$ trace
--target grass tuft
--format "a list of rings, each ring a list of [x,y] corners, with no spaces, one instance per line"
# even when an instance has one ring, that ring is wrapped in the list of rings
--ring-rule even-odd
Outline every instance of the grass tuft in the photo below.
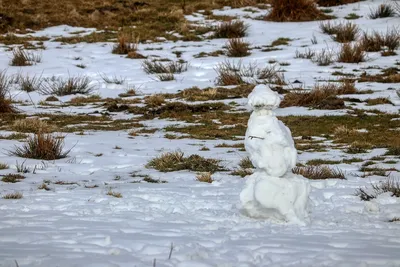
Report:
[[[90,86],[91,80],[88,76],[75,76],[77,77],[60,78],[53,77],[45,80],[45,84],[42,87],[39,92],[45,95],[54,95],[61,96],[79,94],[84,94],[84,95],[88,94],[94,90],[94,88],[91,84]]]
[[[1,180],[2,182],[11,183],[16,183],[21,181],[19,180],[25,179],[25,176],[24,176],[20,174],[10,174],[12,173],[4,175],[3,176]]]
[[[184,62],[176,61],[178,62],[170,62],[166,64],[160,63],[162,62],[156,61],[144,60],[142,63],[143,70],[148,74],[166,74],[181,73],[187,71],[188,67],[188,64]]]
[[[38,132],[45,133],[49,133],[55,131],[55,128],[47,123],[46,121],[38,119],[39,118],[24,118],[26,119],[17,120],[13,123],[12,128],[15,131],[25,133],[40,133]]]
[[[250,47],[249,49],[250,44],[246,42],[243,41],[243,39],[237,38],[231,38],[233,39],[229,39],[228,43],[226,44],[227,50],[227,56],[230,57],[244,57],[250,55]]]
[[[219,165],[220,160],[214,159],[208,159],[195,154],[188,157],[185,157],[183,152],[179,151],[172,152],[164,153],[157,157],[149,161],[146,167],[149,168],[153,168],[162,172],[169,172],[183,170],[187,170],[201,172],[208,172],[213,173],[217,171],[222,171],[225,169]]]
[[[376,19],[381,18],[392,17],[396,15],[396,11],[391,5],[387,4],[381,4],[374,10],[370,10],[370,14],[367,16],[371,19]]]
[[[17,111],[16,110],[13,106],[9,97],[11,79],[6,75],[6,71],[1,71],[0,74],[0,113],[14,113]]]
[[[118,43],[113,46],[112,53],[114,54],[127,55],[130,53],[135,53],[138,49],[139,38],[135,38],[125,33],[123,33],[118,36]]]
[[[116,198],[122,198],[122,194],[119,192],[114,191],[111,189],[110,188],[106,195],[112,196]]]
[[[400,197],[400,183],[399,181],[394,179],[394,178],[389,177],[384,181],[382,181],[377,184],[372,185],[372,189],[365,189],[361,188],[357,189],[355,195],[360,197],[360,199],[364,201],[368,201],[375,198],[379,195],[385,193],[390,192],[392,197]]]
[[[349,63],[356,63],[365,62],[366,60],[366,54],[364,50],[363,45],[360,43],[348,44],[350,43],[346,43],[342,45],[338,54],[338,62]]]
[[[315,2],[311,0],[271,0],[272,7],[272,11],[265,17],[266,20],[273,21],[281,22],[292,21],[310,21],[322,19],[329,17],[322,13],[316,6]]]
[[[20,192],[15,192],[13,193],[8,193],[6,194],[1,198],[6,199],[19,199],[23,198],[23,194]]]
[[[198,173],[200,174],[196,175],[196,180],[200,182],[211,183],[214,181],[214,180],[211,173],[209,172],[204,172],[202,173]]]
[[[12,53],[12,57],[10,63],[11,66],[30,66],[34,64],[42,62],[41,61],[41,55],[37,53],[29,52],[25,50],[18,47],[13,49]]]
[[[213,38],[241,38],[246,37],[249,26],[242,21],[238,20],[234,20],[236,21],[231,21],[223,22],[217,26],[215,27],[214,31]]]
[[[50,134],[37,133],[29,137],[25,144],[20,147],[15,146],[14,150],[8,152],[10,155],[15,156],[26,158],[40,159],[45,160],[53,160],[65,158],[69,154],[70,150],[63,151],[64,142],[63,141],[63,136],[55,137]]]
[[[301,175],[309,179],[315,180],[326,179],[345,179],[345,176],[343,172],[339,169],[335,169],[325,166],[315,165],[317,166],[296,167],[293,169],[293,173]]]

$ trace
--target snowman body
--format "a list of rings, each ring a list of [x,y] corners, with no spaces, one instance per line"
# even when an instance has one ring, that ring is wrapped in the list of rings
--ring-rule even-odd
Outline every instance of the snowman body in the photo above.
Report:
[[[297,153],[290,130],[280,121],[276,117],[273,110],[279,107],[280,101],[279,95],[264,85],[257,85],[248,98],[248,104],[253,111],[248,122],[248,127],[246,132],[245,147],[253,164],[256,168],[255,173],[248,177],[245,186],[240,195],[242,212],[248,216],[258,218],[266,218],[271,220],[303,224],[307,221],[307,213],[308,197],[310,188],[307,180],[303,177],[292,173],[292,168],[296,166],[297,158]]]

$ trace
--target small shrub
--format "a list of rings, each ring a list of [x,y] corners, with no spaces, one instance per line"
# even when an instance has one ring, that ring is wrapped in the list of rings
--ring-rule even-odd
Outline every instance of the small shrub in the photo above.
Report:
[[[362,44],[358,43],[352,44],[346,43],[342,45],[338,54],[338,60],[339,62],[348,63],[358,63],[366,61],[366,54],[364,51]]]
[[[1,198],[6,199],[19,199],[23,198],[23,194],[19,192],[15,192],[13,193],[8,193],[6,194]]]
[[[29,52],[23,49],[19,48],[14,48],[12,54],[13,52],[12,57],[10,63],[11,66],[30,66],[36,63],[40,63],[41,61],[41,56],[40,54],[36,54],[32,52]]]
[[[291,21],[310,21],[327,18],[327,16],[320,11],[312,0],[272,0],[272,11],[264,18],[267,20],[280,22]]]
[[[21,181],[19,180],[25,179],[25,176],[18,174],[10,174],[12,173],[5,175],[4,174],[1,180],[2,181],[8,183],[16,183]]]
[[[200,182],[212,183],[215,180],[212,178],[212,174],[209,172],[204,172],[202,173],[201,173],[197,175],[196,176],[196,180]]]
[[[394,8],[390,5],[388,4],[380,4],[377,9],[373,10],[370,11],[369,18],[372,19],[382,18],[391,17],[395,16],[396,12]]]
[[[399,181],[389,177],[384,181],[379,182],[378,184],[372,185],[372,187],[370,190],[366,189],[360,188],[356,191],[355,195],[360,197],[360,199],[364,201],[368,201],[375,198],[379,195],[385,193],[390,192],[392,197],[400,197],[400,183]]]
[[[143,60],[142,66],[144,70],[147,74],[164,74],[181,73],[187,71],[188,65],[187,63],[178,61],[179,62],[172,62],[165,64],[162,63],[158,61]]]
[[[10,88],[11,79],[7,76],[5,71],[1,71],[0,74],[0,113],[12,113],[16,112],[16,110],[13,106],[8,96]]]
[[[222,23],[215,27],[214,31],[215,31],[213,38],[241,38],[246,37],[249,26],[242,21],[238,20],[233,21],[223,22]]]
[[[113,46],[112,53],[115,54],[130,54],[128,53],[136,52],[138,48],[139,38],[135,38],[126,34],[120,34],[118,38],[118,43]],[[133,38],[134,42],[131,42]]]
[[[301,175],[309,179],[315,180],[326,179],[345,179],[345,175],[344,174],[341,170],[337,169],[330,168],[326,166],[322,166],[318,165],[316,166],[296,167],[293,169],[293,173]]]
[[[251,54],[250,52],[249,43],[243,41],[243,39],[237,38],[232,38],[231,40],[230,38],[226,46],[227,48],[227,56],[232,57],[243,57],[247,56]]]
[[[212,159],[207,159],[202,157],[198,155],[192,155],[188,157],[185,157],[183,152],[179,151],[164,153],[157,157],[149,161],[146,167],[153,168],[162,172],[169,172],[183,170],[187,170],[201,172],[208,172],[212,173],[224,170],[219,164],[220,160]]]
[[[16,120],[13,124],[12,129],[15,131],[25,133],[38,133],[40,132],[45,133],[49,133],[55,131],[55,128],[47,123],[46,121],[38,119],[39,118],[24,118],[26,119]]]
[[[24,91],[30,93],[28,92],[40,91],[41,86],[43,81],[41,76],[37,76],[35,75],[31,77],[27,75],[24,78],[22,75],[19,79],[20,90]]]
[[[88,76],[75,76],[77,77],[59,78],[54,77],[50,79],[46,79],[44,86],[40,90],[40,94],[63,96],[67,95],[80,94],[88,94],[93,91],[94,88],[91,84],[90,86],[91,80]]]
[[[53,160],[65,158],[69,154],[70,150],[63,151],[64,142],[62,137],[55,137],[49,134],[38,133],[29,137],[25,144],[20,147],[15,146],[14,150],[9,152],[10,155],[15,156],[26,158],[40,159],[45,160]]]

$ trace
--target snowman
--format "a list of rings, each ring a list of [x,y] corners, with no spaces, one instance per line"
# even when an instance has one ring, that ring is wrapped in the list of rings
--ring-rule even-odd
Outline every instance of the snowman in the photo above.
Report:
[[[255,173],[248,177],[245,186],[240,195],[241,207],[242,212],[250,217],[261,218],[266,218],[276,221],[305,224],[307,220],[307,212],[308,198],[310,189],[308,181],[303,177],[292,173],[292,168],[296,166],[297,154],[289,128],[285,126],[282,122],[278,120],[273,111],[274,109],[278,108],[281,100],[278,94],[270,89],[265,85],[257,85],[248,97],[248,104],[253,111],[248,122],[248,127],[246,133],[245,146],[246,150],[250,155],[250,159],[256,168]]]

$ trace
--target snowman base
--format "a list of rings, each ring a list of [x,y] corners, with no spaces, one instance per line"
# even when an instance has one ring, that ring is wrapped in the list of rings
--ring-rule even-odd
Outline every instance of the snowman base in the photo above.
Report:
[[[240,194],[241,210],[244,214],[250,217],[269,219],[276,222],[285,222],[303,225],[307,223],[308,211],[307,206],[310,189],[308,180],[301,176],[292,174],[281,178],[266,175],[263,171],[257,171],[247,178],[246,185]]]

